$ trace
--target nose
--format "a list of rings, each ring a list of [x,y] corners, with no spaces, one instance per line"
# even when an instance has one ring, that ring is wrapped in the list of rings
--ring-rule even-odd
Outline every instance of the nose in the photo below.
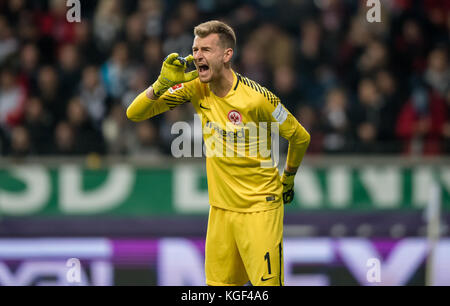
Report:
[[[201,52],[199,51],[195,51],[193,54],[194,60],[197,62],[203,58],[203,56]]]

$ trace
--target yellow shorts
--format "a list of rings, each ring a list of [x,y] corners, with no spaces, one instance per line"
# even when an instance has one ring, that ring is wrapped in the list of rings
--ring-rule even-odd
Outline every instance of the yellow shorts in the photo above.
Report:
[[[213,286],[242,286],[250,280],[254,286],[284,286],[283,261],[283,248],[282,244],[283,226],[284,206],[280,205],[279,207],[271,210],[251,213],[243,213],[226,210],[212,206],[210,208],[206,242],[205,251],[205,262],[206,284]]]

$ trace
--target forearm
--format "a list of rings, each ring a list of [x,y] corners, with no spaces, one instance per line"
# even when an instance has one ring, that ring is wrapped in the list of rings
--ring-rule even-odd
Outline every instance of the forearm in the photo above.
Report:
[[[152,87],[149,88],[136,97],[127,110],[127,117],[131,120],[136,122],[145,120],[150,118],[154,116],[169,110],[168,106],[163,102],[158,100],[154,95]]]
[[[283,203],[287,204],[291,203],[294,197],[294,185],[296,173],[302,161],[308,147],[310,140],[310,136],[304,128],[296,121],[294,133],[288,138],[289,144],[287,159],[285,168],[281,177],[281,181],[283,188]]]
[[[285,170],[291,173],[296,173],[298,168],[302,161],[310,142],[310,136],[308,132],[299,124],[298,125],[295,131],[289,140],[289,144]]]

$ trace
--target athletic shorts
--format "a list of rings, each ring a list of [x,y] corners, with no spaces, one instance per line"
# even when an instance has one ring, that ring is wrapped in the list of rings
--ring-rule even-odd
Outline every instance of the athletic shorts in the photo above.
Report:
[[[205,264],[206,284],[213,286],[242,286],[250,280],[253,286],[284,286],[283,261],[283,247],[282,243],[284,204],[279,207],[271,210],[249,213],[236,212],[211,206],[209,216],[205,250]]]

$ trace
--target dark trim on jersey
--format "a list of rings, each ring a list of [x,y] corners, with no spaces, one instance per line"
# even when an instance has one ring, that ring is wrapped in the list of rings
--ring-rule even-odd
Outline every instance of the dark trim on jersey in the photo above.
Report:
[[[236,90],[240,81],[240,77],[241,79],[240,75],[239,75],[235,73],[237,78],[237,81],[235,86],[233,90]]]
[[[165,97],[164,96],[163,100],[168,101],[179,103],[183,103],[185,101],[175,100],[177,99],[172,99]]]
[[[191,101],[189,100],[186,101],[181,103],[177,102],[178,103],[166,102],[165,101],[166,104],[169,108],[171,110],[175,108],[180,105],[185,104],[183,103],[188,103]]]
[[[169,108],[171,110],[178,106],[179,105],[183,104],[183,101],[173,100],[175,99],[170,99],[166,97],[164,97],[163,100],[164,100],[166,104]]]
[[[248,77],[241,76],[240,74],[236,73],[238,77],[238,81],[242,81],[242,83],[256,91],[262,94],[272,105],[276,107],[280,102],[280,99],[266,88],[262,86],[256,82],[247,78]]]
[[[280,286],[283,286],[282,281],[282,271],[283,273],[282,266],[282,244],[280,241],[279,248],[279,272],[280,270],[279,275],[279,282]]]
[[[168,94],[169,97],[174,97],[182,99],[185,99],[185,97],[181,95],[174,92],[175,93]]]
[[[169,108],[169,110],[171,110],[177,107],[179,105],[177,104],[170,104],[166,103],[166,104]]]

